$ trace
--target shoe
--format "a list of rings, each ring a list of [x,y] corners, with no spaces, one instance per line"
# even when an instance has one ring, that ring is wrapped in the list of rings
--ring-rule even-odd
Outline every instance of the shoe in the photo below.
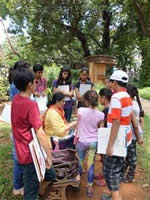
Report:
[[[20,195],[23,196],[24,194],[24,188],[22,188],[18,190],[14,189],[13,190],[13,195],[16,196]]]
[[[101,199],[99,200],[112,200],[112,199],[111,195],[106,194],[102,194],[101,197]]]
[[[124,178],[123,182],[126,183],[133,183],[134,181],[134,179],[130,178],[126,178],[128,177]]]

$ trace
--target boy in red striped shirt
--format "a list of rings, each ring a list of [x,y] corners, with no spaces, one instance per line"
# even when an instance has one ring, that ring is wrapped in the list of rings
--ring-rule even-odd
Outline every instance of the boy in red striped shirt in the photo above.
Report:
[[[106,156],[105,154],[104,159],[103,168],[105,180],[109,189],[111,192],[112,196],[102,195],[101,200],[122,200],[121,184],[124,175],[123,172],[124,157],[114,156],[113,155],[113,146],[117,137],[118,133],[120,127],[127,127],[128,129],[127,137],[126,139],[128,144],[130,144],[132,137],[132,135],[130,125],[132,109],[132,102],[130,97],[126,91],[126,87],[128,82],[128,77],[127,73],[121,70],[117,70],[111,75],[110,80],[111,87],[114,92],[111,99],[109,110],[107,118],[107,126],[111,128],[111,132],[107,148]]]

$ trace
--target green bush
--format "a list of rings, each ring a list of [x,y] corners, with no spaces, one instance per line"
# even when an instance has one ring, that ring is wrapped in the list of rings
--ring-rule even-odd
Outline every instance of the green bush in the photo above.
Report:
[[[144,88],[139,90],[139,93],[142,98],[150,100],[150,87],[146,87]]]

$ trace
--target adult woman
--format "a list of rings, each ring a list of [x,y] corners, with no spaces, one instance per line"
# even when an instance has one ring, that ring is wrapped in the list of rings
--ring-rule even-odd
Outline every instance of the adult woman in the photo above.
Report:
[[[57,148],[59,144],[59,149],[69,148],[73,147],[71,146],[73,143],[73,137],[68,137],[68,138],[70,142],[65,142],[64,144],[64,140],[61,141],[61,138],[64,139],[65,136],[70,135],[71,135],[72,131],[71,129],[75,127],[76,125],[76,121],[75,121],[71,123],[67,123],[66,118],[65,120],[64,112],[65,96],[64,94],[60,92],[56,92],[53,96],[51,101],[48,106],[49,107],[46,112],[44,116],[43,126],[44,126],[45,133],[46,133],[48,137],[54,137],[56,136],[60,138],[54,138],[54,144],[53,148]]]

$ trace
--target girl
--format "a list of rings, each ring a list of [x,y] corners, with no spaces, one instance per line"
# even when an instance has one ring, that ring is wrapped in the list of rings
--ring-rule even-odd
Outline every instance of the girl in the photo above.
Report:
[[[89,77],[89,72],[87,68],[82,68],[80,72],[80,79],[75,85],[75,91],[78,102],[77,108],[83,107],[85,106],[83,102],[83,96],[86,91],[91,90],[93,89],[94,85],[90,80]],[[83,91],[81,91],[81,87],[84,87],[85,92]]]
[[[140,123],[140,114],[143,118],[143,113],[141,103],[138,95],[138,91],[136,87],[134,85],[130,85],[130,83],[127,88],[127,92],[128,92],[132,100],[133,109],[133,113],[136,119],[136,122],[138,127],[138,131],[139,135],[137,135],[135,131],[134,124],[132,124],[132,132],[133,134],[132,139],[132,143],[128,146],[128,150],[126,160],[124,167],[124,169],[126,172],[126,176],[124,180],[124,182],[129,183],[133,182],[135,173],[136,165],[136,140],[138,140],[138,144],[142,144],[143,143],[142,134],[143,132]]]
[[[54,92],[54,93],[56,92],[60,92],[64,94],[66,98],[65,99],[65,103],[64,107],[65,117],[68,122],[70,122],[72,112],[73,104],[72,99],[74,91],[74,88],[72,84],[71,77],[71,70],[67,67],[63,67],[65,68],[62,68],[59,74],[59,76],[57,80],[54,80],[53,84]],[[66,91],[60,86],[65,86],[67,88],[68,86],[69,90],[68,88],[69,91]]]
[[[98,103],[98,96],[96,91],[92,90],[90,90],[85,93],[83,97],[86,107],[79,108],[78,111],[78,125],[77,129],[78,131],[78,135],[77,152],[79,157],[80,163],[80,174],[82,174],[83,168],[83,164],[86,153],[88,153],[88,159],[87,163],[88,167],[88,181],[87,194],[90,198],[93,194],[93,189],[92,184],[93,186],[94,170],[94,162],[97,145],[98,129],[99,125],[100,127],[100,123],[104,118],[104,114],[97,109]]]

